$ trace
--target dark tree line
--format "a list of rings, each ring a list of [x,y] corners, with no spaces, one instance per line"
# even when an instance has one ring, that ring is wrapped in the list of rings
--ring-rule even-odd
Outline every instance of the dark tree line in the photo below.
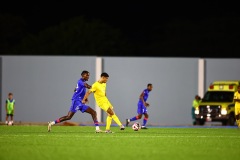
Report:
[[[6,15],[0,15],[0,51],[1,55],[86,55],[109,56],[150,56],[173,57],[239,57],[240,49],[238,42],[240,35],[240,17],[209,17],[197,21],[181,18],[169,21],[167,23],[151,26],[145,25],[146,27],[139,27],[130,39],[120,28],[114,28],[100,20],[89,20],[82,17],[75,17],[66,21],[64,21],[57,25],[46,28],[36,33],[30,33],[26,28],[27,23],[22,17],[4,14]]]

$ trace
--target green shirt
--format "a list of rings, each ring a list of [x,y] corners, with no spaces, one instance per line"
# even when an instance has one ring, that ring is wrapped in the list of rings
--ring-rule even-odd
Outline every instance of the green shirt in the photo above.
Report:
[[[192,103],[192,107],[195,108],[199,105],[200,101],[201,100],[198,100],[194,99]]]
[[[6,101],[7,109],[7,111],[13,111],[14,109],[15,102],[14,98],[11,102],[8,98]]]

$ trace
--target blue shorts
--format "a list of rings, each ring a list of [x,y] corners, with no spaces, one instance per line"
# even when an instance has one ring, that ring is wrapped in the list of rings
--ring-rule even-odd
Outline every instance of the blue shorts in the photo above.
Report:
[[[82,101],[76,100],[72,100],[72,103],[70,108],[69,111],[76,113],[78,110],[82,112],[83,113],[90,107],[86,105],[81,102]]]
[[[139,114],[143,114],[147,113],[147,109],[144,105],[143,103],[138,103],[138,107],[137,112]]]

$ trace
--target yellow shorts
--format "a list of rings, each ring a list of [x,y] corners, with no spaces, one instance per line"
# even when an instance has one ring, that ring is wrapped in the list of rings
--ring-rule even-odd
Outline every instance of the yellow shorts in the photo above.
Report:
[[[111,107],[109,108],[113,109],[113,107],[111,103],[107,100],[106,100],[104,101],[103,101],[97,105],[100,107],[100,108],[107,112],[108,108]]]

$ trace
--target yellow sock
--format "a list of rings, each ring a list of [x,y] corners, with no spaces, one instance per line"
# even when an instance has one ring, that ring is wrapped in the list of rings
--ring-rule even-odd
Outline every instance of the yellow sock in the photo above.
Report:
[[[116,114],[115,113],[112,117],[112,118],[120,127],[122,124]]]
[[[110,128],[112,121],[112,117],[108,116],[107,115],[106,124],[106,130],[110,130]]]

